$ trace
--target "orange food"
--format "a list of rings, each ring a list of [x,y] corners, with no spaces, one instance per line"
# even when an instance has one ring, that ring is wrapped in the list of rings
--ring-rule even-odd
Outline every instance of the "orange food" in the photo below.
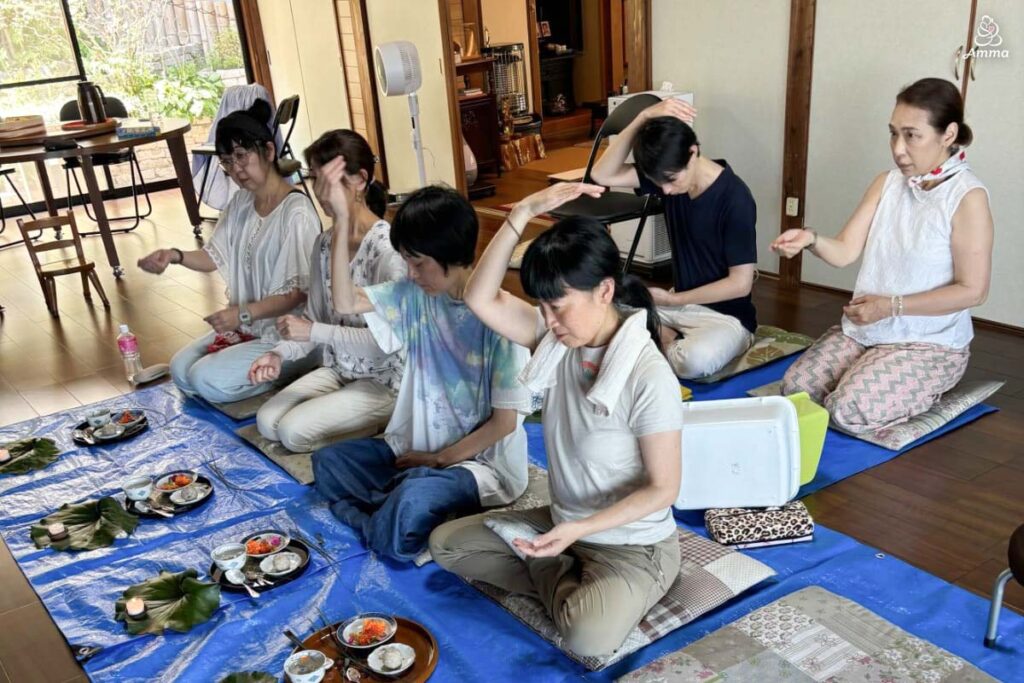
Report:
[[[351,633],[349,637],[349,644],[361,646],[367,646],[384,639],[389,634],[389,627],[388,623],[380,619],[366,619],[363,623],[362,628],[357,632]]]
[[[122,424],[127,424],[133,422],[135,419],[135,417],[130,410],[125,410],[121,415],[117,421]]]
[[[274,549],[270,542],[261,538],[259,539],[255,539],[249,540],[246,544],[246,552],[249,554],[265,554],[270,552]]]
[[[184,474],[176,474],[171,477],[169,481],[163,483],[158,487],[162,490],[167,491],[171,491],[188,486],[194,481],[191,476]]]

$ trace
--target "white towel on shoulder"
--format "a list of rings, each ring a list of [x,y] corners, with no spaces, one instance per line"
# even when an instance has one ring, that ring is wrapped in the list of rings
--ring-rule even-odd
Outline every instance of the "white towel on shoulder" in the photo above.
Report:
[[[607,416],[611,413],[627,380],[632,373],[641,352],[651,338],[647,326],[647,310],[627,309],[628,315],[614,335],[605,354],[595,383],[585,396],[597,415]],[[553,332],[548,331],[538,345],[531,358],[519,376],[518,380],[532,392],[543,392],[557,383],[557,369],[568,349],[557,338]]]

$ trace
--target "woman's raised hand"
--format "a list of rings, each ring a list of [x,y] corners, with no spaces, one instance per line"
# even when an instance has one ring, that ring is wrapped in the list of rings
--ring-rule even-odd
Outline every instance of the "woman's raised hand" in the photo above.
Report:
[[[815,237],[813,232],[803,229],[790,229],[785,231],[774,240],[770,246],[771,249],[786,258],[791,258],[800,253],[814,242]]]
[[[697,109],[688,102],[674,97],[669,97],[643,111],[643,116],[647,119],[662,117],[673,117],[678,119],[689,125],[692,125],[697,115]]]
[[[347,225],[349,213],[348,200],[342,186],[342,180],[345,174],[345,158],[339,155],[319,168],[314,185],[314,192],[321,203],[329,207],[336,224]]]
[[[517,219],[516,223],[521,228],[526,221],[556,208],[583,195],[598,197],[606,190],[603,186],[585,183],[556,183],[530,195],[519,201],[514,207],[511,213],[516,215]]]
[[[162,274],[171,263],[174,255],[174,251],[170,249],[159,249],[144,257],[138,260],[137,265],[144,271],[156,274]]]

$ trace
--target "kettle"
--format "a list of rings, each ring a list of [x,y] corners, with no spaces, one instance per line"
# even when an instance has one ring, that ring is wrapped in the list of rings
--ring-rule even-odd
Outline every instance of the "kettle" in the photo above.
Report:
[[[80,114],[83,121],[88,124],[94,124],[106,121],[107,117],[104,105],[104,95],[102,89],[97,85],[90,81],[82,81],[78,83],[78,102]]]

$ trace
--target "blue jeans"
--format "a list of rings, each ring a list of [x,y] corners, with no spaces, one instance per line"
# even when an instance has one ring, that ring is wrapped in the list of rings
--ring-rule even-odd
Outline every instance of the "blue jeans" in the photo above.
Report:
[[[380,555],[398,560],[410,561],[426,548],[431,531],[446,520],[452,512],[461,515],[480,511],[479,495],[474,476],[462,466],[440,469],[417,467],[403,470],[395,466],[396,455],[383,439],[368,438],[344,441],[318,450],[312,455],[316,489],[329,501],[331,511],[338,519],[361,532],[369,548]]]

